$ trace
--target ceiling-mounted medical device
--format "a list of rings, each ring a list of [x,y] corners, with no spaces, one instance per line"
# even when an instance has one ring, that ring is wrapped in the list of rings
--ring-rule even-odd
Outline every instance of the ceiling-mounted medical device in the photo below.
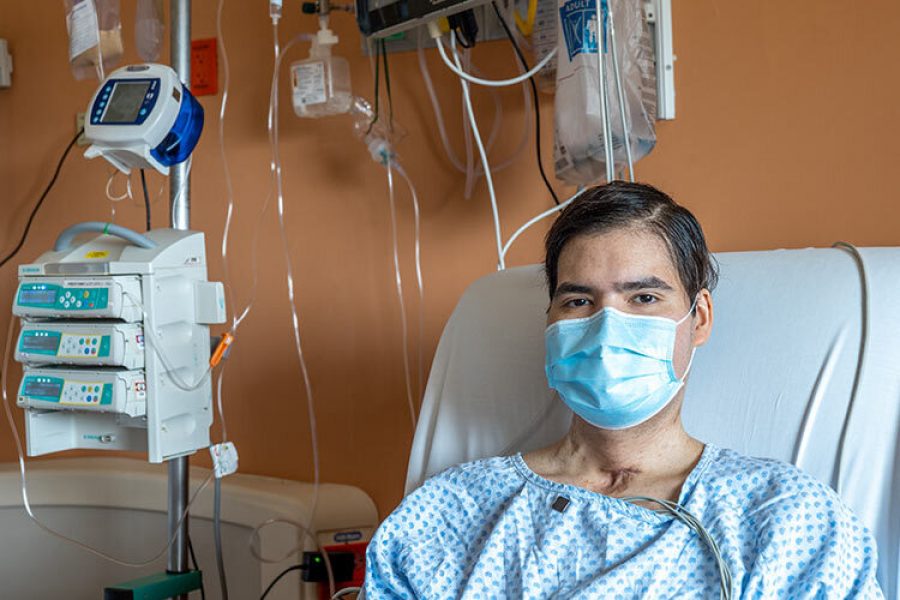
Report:
[[[168,176],[169,167],[187,160],[199,140],[204,120],[203,109],[171,67],[158,64],[137,64],[116,70],[102,83],[91,100],[85,121],[85,136],[92,145],[84,152],[87,159],[101,156],[127,175],[132,169],[153,168]]]
[[[441,17],[447,17],[486,4],[487,0],[356,0],[357,12],[357,22],[360,30],[364,35],[379,39],[412,29]]]
[[[12,312],[23,320],[14,358],[25,366],[16,401],[25,411],[28,455],[33,456],[77,448],[121,450],[147,452],[150,462],[161,462],[208,446],[211,421],[210,344],[208,324],[225,322],[224,292],[221,283],[208,282],[203,233],[159,228],[143,235],[106,223],[83,223],[64,230],[52,250],[42,255],[35,263],[19,266],[19,282]],[[94,232],[102,235],[73,244],[77,234]]]

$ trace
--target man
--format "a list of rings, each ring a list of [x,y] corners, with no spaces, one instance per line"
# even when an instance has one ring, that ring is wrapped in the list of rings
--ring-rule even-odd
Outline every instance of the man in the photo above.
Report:
[[[546,335],[546,371],[549,384],[575,413],[569,432],[556,444],[532,453],[477,461],[446,470],[415,490],[383,524],[368,548],[366,598],[717,598],[724,589],[734,598],[882,598],[875,576],[877,562],[874,539],[832,490],[790,465],[778,461],[748,458],[690,437],[681,423],[681,407],[694,350],[710,337],[713,321],[712,290],[718,277],[701,229],[693,215],[660,191],[645,185],[616,182],[587,191],[564,210],[547,235],[545,268],[550,296]]]

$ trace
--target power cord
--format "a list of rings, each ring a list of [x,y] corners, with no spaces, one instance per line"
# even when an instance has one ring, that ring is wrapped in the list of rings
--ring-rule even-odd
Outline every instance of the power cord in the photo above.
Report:
[[[536,156],[538,168],[545,185],[551,195],[554,202],[557,206],[560,204],[558,197],[550,183],[543,166],[541,144],[541,128],[539,96],[536,84],[533,76],[528,79],[531,88],[534,107],[535,129],[535,138]],[[515,51],[522,65],[525,72],[529,72],[530,68],[520,48],[515,39],[513,34],[502,15],[495,1],[492,1],[492,6],[498,19]]]
[[[259,600],[264,600],[270,592],[280,580],[290,572],[304,570],[308,569],[308,565],[304,564],[295,564],[285,569],[276,576],[262,594]]]
[[[144,168],[140,169],[140,174],[144,197],[144,200],[146,212],[146,231],[150,231],[152,227],[151,226],[151,209],[149,196],[145,173]]]
[[[193,547],[191,538],[188,532],[188,547],[191,560],[195,571],[199,572],[201,574],[200,587],[201,600],[205,600],[206,599],[202,576],[202,571],[199,566]]]
[[[60,173],[62,167],[69,153],[76,143],[78,139],[83,133],[83,129],[79,129],[67,146],[58,162],[52,178],[44,190],[29,217],[25,228],[20,240],[14,249],[5,257],[0,262],[0,269],[6,264],[21,250],[28,235],[34,219],[50,191],[55,184]]]

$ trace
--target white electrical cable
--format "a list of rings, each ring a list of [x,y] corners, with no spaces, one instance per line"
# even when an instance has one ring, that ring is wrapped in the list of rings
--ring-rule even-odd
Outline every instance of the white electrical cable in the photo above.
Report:
[[[393,176],[393,166],[392,159],[388,156],[386,167],[389,196],[389,201],[391,220],[391,232],[395,283],[400,311],[403,360],[406,392],[411,423],[413,433],[416,429],[417,417],[412,388],[410,362],[408,347],[408,328],[407,315],[403,291],[399,257],[397,217]]]
[[[450,60],[443,46],[443,42],[440,37],[436,37],[438,50],[446,65],[459,77],[470,83],[476,84],[488,87],[504,87],[519,84],[526,81],[537,73],[551,61],[556,54],[557,50],[553,50],[531,70],[517,77],[504,80],[488,80],[472,76],[464,71],[458,61],[455,66]],[[455,41],[453,36],[451,36],[451,49],[455,48]]]
[[[467,169],[451,146],[447,133],[442,109],[427,65],[421,33],[417,49],[418,61],[421,75],[430,99],[437,124],[440,139],[447,158],[455,169],[462,173],[466,173]],[[531,129],[533,125],[533,110],[531,94],[527,82],[523,82],[522,87],[525,106],[523,135],[517,147],[510,157],[492,167],[494,173],[506,168],[514,164],[526,147],[530,138]],[[475,176],[483,176],[483,169],[479,166],[475,166]],[[522,66],[517,59],[516,64],[520,72],[525,72]],[[492,140],[489,141],[487,146],[489,153],[492,147]]]
[[[563,210],[567,207],[584,192],[587,187],[578,191],[567,200],[558,205],[551,208],[539,214],[528,221],[517,230],[509,239],[503,247],[502,254],[505,260],[506,255],[513,244],[521,234],[538,222],[554,214]]]
[[[469,119],[482,161],[491,202],[498,257],[498,270],[505,270],[505,263],[502,248],[502,235],[499,214],[492,176],[484,146],[480,136],[469,92],[468,82],[462,77],[460,83],[462,87]],[[455,39],[451,35],[451,48],[456,64],[461,67],[460,59],[455,47]]]
[[[629,181],[635,182],[634,171],[634,164],[631,144],[631,140],[629,122],[629,109],[625,102],[625,95],[618,56],[615,28],[615,20],[613,10],[613,0],[607,0],[607,6],[611,55],[618,100],[620,117],[622,124],[627,167],[629,172]]]
[[[190,509],[199,495],[211,481],[213,474],[211,473],[194,493],[180,516],[171,536],[165,546],[150,559],[137,562],[122,560],[59,532],[45,524],[35,515],[29,498],[25,458],[21,438],[12,414],[8,397],[8,376],[11,351],[13,344],[13,335],[16,328],[17,319],[12,317],[9,324],[0,378],[0,391],[8,424],[12,434],[18,457],[21,494],[23,506],[29,518],[39,527],[46,532],[66,542],[85,550],[98,557],[121,566],[139,568],[152,564],[164,556],[177,537],[181,525],[188,514]]]
[[[403,177],[407,184],[411,195],[414,217],[414,232],[415,242],[414,255],[419,307],[417,373],[418,371],[418,396],[421,403],[423,398],[424,386],[424,362],[423,357],[424,335],[424,288],[421,264],[420,208],[417,194],[413,183],[401,164],[394,162],[394,169]]]

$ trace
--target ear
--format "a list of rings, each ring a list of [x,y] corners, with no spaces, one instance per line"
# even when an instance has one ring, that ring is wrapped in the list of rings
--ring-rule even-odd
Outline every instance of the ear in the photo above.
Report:
[[[702,289],[698,295],[695,314],[693,318],[692,342],[693,346],[697,347],[705,344],[709,338],[711,333],[713,322],[713,304],[711,295],[708,289]]]

